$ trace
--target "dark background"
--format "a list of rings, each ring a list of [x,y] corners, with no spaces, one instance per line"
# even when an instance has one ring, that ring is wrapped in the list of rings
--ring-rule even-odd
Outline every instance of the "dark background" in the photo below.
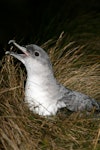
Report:
[[[24,44],[31,43],[36,43],[40,45],[41,44],[49,39],[53,37],[57,37],[63,30],[69,35],[75,35],[77,26],[78,23],[79,26],[80,22],[82,26],[86,22],[84,20],[82,24],[82,19],[80,19],[80,17],[85,15],[86,17],[89,16],[88,20],[92,18],[96,19],[96,17],[100,20],[99,16],[98,15],[100,12],[100,0],[49,0],[45,0],[47,1],[41,0],[1,0],[0,3],[0,56],[2,56],[4,52],[3,53],[3,49],[7,44],[9,40],[14,39],[19,42]],[[100,26],[99,25],[95,27],[95,22],[94,27],[94,28],[98,29],[99,31],[93,31],[99,33]],[[77,24],[76,21],[76,17],[77,18]]]

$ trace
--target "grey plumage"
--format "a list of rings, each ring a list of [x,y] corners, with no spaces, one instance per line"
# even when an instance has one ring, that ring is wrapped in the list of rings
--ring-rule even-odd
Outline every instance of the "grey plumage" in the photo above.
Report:
[[[66,109],[67,109],[73,112],[82,111],[86,110],[87,111],[91,111],[93,108],[94,106],[99,112],[100,108],[100,107],[98,103],[93,99],[88,96],[83,94],[66,88],[62,85],[58,83],[54,76],[51,63],[48,55],[43,49],[38,46],[33,44],[23,47],[17,44],[15,41],[12,40],[8,43],[12,43],[17,47],[24,53],[22,54],[15,54],[17,53],[7,51],[6,54],[9,54],[15,57],[21,61],[25,66],[27,71],[27,79],[25,89],[25,102],[28,103],[29,108],[34,112],[44,116],[49,115],[55,115],[59,109],[66,107]]]

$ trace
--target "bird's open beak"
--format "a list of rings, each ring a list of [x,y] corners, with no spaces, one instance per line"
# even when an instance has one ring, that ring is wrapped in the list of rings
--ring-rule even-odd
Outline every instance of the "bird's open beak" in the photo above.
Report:
[[[7,43],[10,44],[12,43],[14,45],[20,50],[27,56],[29,55],[29,54],[26,48],[22,46],[21,46],[14,41],[15,40],[11,40]]]
[[[11,44],[11,43],[15,46],[20,50],[24,53],[23,54],[19,54],[11,51],[6,51],[5,54],[8,54],[13,56],[19,60],[24,63],[24,58],[30,55],[26,48],[22,46],[21,46],[14,41],[15,40],[11,40],[7,43],[10,44]]]

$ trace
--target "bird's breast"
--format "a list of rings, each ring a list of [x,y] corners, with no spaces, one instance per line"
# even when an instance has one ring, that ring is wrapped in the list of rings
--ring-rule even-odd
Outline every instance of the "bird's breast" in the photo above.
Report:
[[[35,76],[31,78],[27,78],[25,89],[25,101],[28,103],[30,110],[34,111],[35,109],[35,112],[41,115],[51,115],[51,114],[55,115],[58,109],[59,108],[63,106],[61,105],[65,105],[61,103],[60,105],[58,102],[58,100],[61,96],[60,90],[60,86],[57,83],[55,79],[55,78],[51,80],[48,79],[50,78],[44,78],[43,76],[39,75],[37,76]]]

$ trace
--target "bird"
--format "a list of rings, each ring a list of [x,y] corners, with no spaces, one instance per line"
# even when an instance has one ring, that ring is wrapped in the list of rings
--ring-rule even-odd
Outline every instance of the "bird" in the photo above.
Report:
[[[28,45],[24,46],[21,46],[14,41],[16,40],[10,40],[8,44],[12,44],[16,47],[21,51],[21,54],[16,53],[12,51],[6,51],[5,55],[6,54],[10,55],[16,58],[23,63],[26,69],[27,73],[27,77],[25,87],[25,97],[24,99],[27,104],[29,108],[32,112],[42,116],[47,116],[56,115],[59,110],[63,108],[72,112],[82,112],[84,111],[89,112],[93,111],[94,106],[96,110],[100,110],[100,106],[98,102],[94,99],[82,93],[75,91],[72,90],[64,86],[58,82],[54,75],[51,61],[50,60],[49,56],[46,51],[41,48],[40,46],[33,44]]]

